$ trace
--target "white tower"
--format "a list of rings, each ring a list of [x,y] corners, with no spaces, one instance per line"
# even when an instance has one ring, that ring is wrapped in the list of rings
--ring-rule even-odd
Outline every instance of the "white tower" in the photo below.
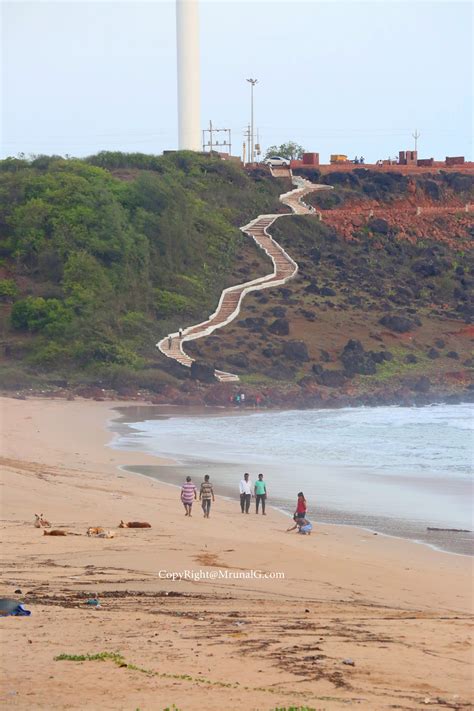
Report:
[[[185,150],[201,151],[200,108],[200,69],[198,0],[176,0],[177,57],[178,81],[179,150]]]

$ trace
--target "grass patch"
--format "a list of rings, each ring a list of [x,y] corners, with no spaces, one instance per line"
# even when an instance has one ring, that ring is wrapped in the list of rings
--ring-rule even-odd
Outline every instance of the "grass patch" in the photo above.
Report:
[[[377,365],[377,372],[373,375],[361,375],[357,377],[361,384],[385,384],[390,381],[412,375],[425,375],[429,370],[429,366],[433,364],[426,354],[421,351],[413,351],[399,347],[391,347],[390,351],[393,355],[393,360],[389,361],[385,361],[381,364]],[[410,353],[417,356],[417,363],[405,363],[404,358]]]
[[[132,663],[128,663],[123,656],[118,652],[102,652],[95,654],[83,654],[77,655],[64,653],[54,657],[54,661],[68,661],[77,662],[100,661],[110,661],[121,668],[126,668],[132,671],[137,671],[146,675],[166,679],[172,679],[189,681],[195,683],[199,683],[211,685],[216,687],[233,688],[239,688],[240,683],[227,683],[218,681],[214,681],[200,677],[196,677],[186,674],[171,674],[143,668]]]
[[[249,374],[239,374],[240,381],[248,385],[273,385],[278,382],[287,382],[285,381],[277,381],[270,377],[260,373],[251,373]]]
[[[59,655],[54,658],[55,661],[72,661],[76,662],[93,661],[105,661],[109,660],[119,665],[126,661],[120,653],[102,652],[95,654],[86,654],[78,655],[66,654],[64,653]]]
[[[8,363],[0,365],[0,388],[6,390],[17,390],[30,387],[32,388],[39,387],[46,389],[48,389],[48,377],[28,372],[20,366]]]
[[[121,653],[117,652],[101,652],[94,654],[71,654],[63,653],[54,657],[54,661],[88,662],[91,661],[110,661],[120,668],[124,668],[146,674],[147,676],[164,679],[182,680],[214,687],[215,688],[223,688],[242,689],[248,691],[261,691],[273,694],[282,694],[281,690],[273,687],[259,687],[251,688],[247,686],[242,687],[239,682],[227,682],[215,681],[201,677],[196,677],[186,674],[174,674],[149,670],[127,662]],[[277,708],[271,711],[318,711],[309,707],[290,706],[290,707]],[[324,696],[325,697],[315,697],[319,700],[334,700],[346,702],[337,698]],[[294,691],[288,691],[287,693],[297,696],[305,695],[308,692]],[[173,705],[162,710],[165,711],[180,711]],[[347,703],[351,703],[349,699]]]

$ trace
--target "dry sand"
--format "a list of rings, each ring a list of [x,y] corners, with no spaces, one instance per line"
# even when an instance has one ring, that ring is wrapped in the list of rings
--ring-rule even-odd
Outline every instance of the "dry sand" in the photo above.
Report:
[[[105,447],[112,437],[104,425],[117,414],[109,402],[1,399],[2,528],[3,556],[1,596],[22,598],[33,614],[28,618],[1,618],[2,687],[0,701],[6,708],[159,711],[175,704],[181,711],[255,709],[263,711],[294,706],[328,711],[356,705],[362,709],[472,708],[472,559],[432,550],[424,546],[347,527],[317,526],[310,537],[284,532],[289,520],[271,508],[266,517],[241,514],[237,504],[218,498],[207,521],[197,505],[191,520],[184,517],[177,488],[119,470],[118,465],[157,463],[155,458]],[[33,514],[42,512],[57,527],[84,534],[90,524],[117,530],[116,539],[91,539],[86,536],[48,537],[33,526]],[[179,573],[186,570],[228,576],[255,570],[284,573],[285,579],[226,578],[174,581],[160,578],[160,571]],[[55,661],[57,654],[80,655],[119,652],[118,661]],[[121,519],[150,521],[152,529],[116,529]],[[100,610],[84,604],[98,592]]]

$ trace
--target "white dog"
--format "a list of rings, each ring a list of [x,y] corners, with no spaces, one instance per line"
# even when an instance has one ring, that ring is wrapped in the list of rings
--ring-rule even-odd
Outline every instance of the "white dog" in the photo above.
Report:
[[[49,528],[51,527],[51,523],[47,520],[44,517],[43,512],[39,515],[35,513],[35,517],[34,526],[37,528]]]

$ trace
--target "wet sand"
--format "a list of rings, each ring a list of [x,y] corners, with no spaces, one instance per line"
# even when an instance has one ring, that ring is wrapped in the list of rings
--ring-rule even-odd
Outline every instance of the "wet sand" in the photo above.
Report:
[[[319,525],[309,538],[286,532],[287,517],[271,508],[266,517],[239,514],[233,501],[217,498],[209,520],[202,519],[198,506],[190,520],[184,518],[176,487],[120,470],[118,466],[157,466],[156,458],[105,447],[111,436],[104,425],[117,414],[107,402],[4,399],[0,400],[2,447],[2,516],[3,560],[1,595],[22,599],[33,614],[28,618],[6,618],[1,621],[2,679],[1,701],[8,709],[134,709],[158,711],[174,704],[183,711],[251,709],[268,710],[296,705],[331,710],[355,704],[364,709],[467,708],[472,701],[472,560],[350,527]],[[48,538],[32,525],[34,511],[43,512],[55,525],[83,535]],[[117,532],[113,540],[87,538],[84,534],[88,525],[101,525]],[[120,519],[150,521],[152,529],[116,529]],[[102,606],[98,609],[85,603],[97,593]],[[86,660],[74,655],[105,655],[105,659]],[[55,660],[60,654],[72,655],[72,659]]]
[[[359,527],[374,533],[402,538],[433,547],[438,550],[463,555],[474,556],[474,532],[470,530],[428,530],[428,528],[441,528],[439,524],[431,521],[428,512],[424,521],[388,516],[378,511],[376,502],[373,513],[368,514],[355,510],[343,510],[318,504],[315,511],[311,510],[309,518],[318,523]],[[178,457],[181,462],[165,466],[155,466],[151,465],[126,467],[127,471],[151,477],[159,481],[177,486],[181,485],[187,475],[191,476],[194,481],[200,483],[205,473],[209,474],[216,488],[222,496],[237,501],[236,485],[228,484],[229,479],[237,483],[242,479],[243,468],[233,462],[223,461],[210,461],[204,458],[192,456],[190,452],[182,451]],[[133,406],[119,409],[121,417],[113,423],[112,430],[120,437],[117,441],[119,448],[124,447],[124,443],[138,433],[128,425],[151,419],[158,420],[170,417],[200,417],[204,410],[195,407],[191,412],[178,408]],[[272,495],[268,504],[289,515],[294,512],[294,502],[286,498]],[[224,413],[226,417],[232,415],[236,417],[250,415],[252,411],[212,409],[205,412],[206,417],[213,416],[217,418]],[[435,481],[438,487],[443,484],[448,495],[458,483],[447,480],[443,482]],[[260,471],[261,467],[245,461],[245,467],[252,472],[251,476],[255,479],[255,472]],[[280,464],[276,460],[272,466],[264,469],[273,475],[278,474]],[[472,486],[466,483],[462,485],[468,496],[472,495]],[[424,498],[421,491],[420,498],[421,516]],[[421,481],[415,480],[422,488],[425,484],[426,479]],[[356,481],[360,473],[354,471],[354,477]],[[136,451],[127,446],[125,451]],[[135,446],[139,446],[139,442],[135,441]],[[351,504],[350,496],[347,503]]]

